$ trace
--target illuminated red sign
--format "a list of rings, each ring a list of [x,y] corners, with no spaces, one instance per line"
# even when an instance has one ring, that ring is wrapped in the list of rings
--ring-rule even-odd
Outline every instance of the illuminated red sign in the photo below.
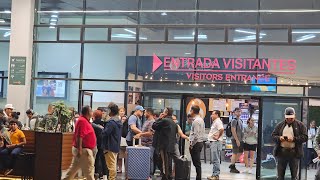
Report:
[[[156,54],[153,54],[153,67],[152,71],[154,72],[162,66],[164,71],[181,72],[185,72],[188,78],[194,80],[200,80],[223,81],[221,80],[230,81],[247,81],[256,80],[260,78],[265,78],[271,74],[277,75],[282,74],[288,75],[295,74],[296,66],[296,60],[292,59],[266,59],[244,58],[217,58],[201,57],[197,58],[189,57],[175,57],[165,56],[162,61]]]

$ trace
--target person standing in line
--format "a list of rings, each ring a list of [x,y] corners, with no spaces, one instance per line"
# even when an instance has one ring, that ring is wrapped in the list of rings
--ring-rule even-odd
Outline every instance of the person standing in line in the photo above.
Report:
[[[103,137],[103,144],[105,157],[107,166],[109,171],[109,175],[108,179],[111,180],[115,180],[117,175],[117,156],[120,150],[122,123],[118,116],[119,112],[119,109],[117,105],[111,102],[108,106],[110,119],[106,122],[103,132],[102,131]]]
[[[195,166],[197,177],[196,175],[196,180],[201,180],[202,173],[201,166],[200,154],[202,150],[203,146],[203,142],[205,141],[205,125],[204,121],[199,114],[200,112],[200,107],[197,105],[195,105],[191,107],[191,111],[190,113],[191,115],[194,119],[190,133],[190,138],[189,136],[190,142],[190,152],[193,164]]]
[[[308,133],[307,150],[307,159],[306,157],[307,164],[306,164],[308,169],[309,167],[310,169],[310,165],[313,165],[313,162],[312,160],[317,157],[317,153],[315,152],[313,148],[314,147],[313,143],[314,145],[314,139],[316,135],[317,131],[316,123],[315,121],[311,121],[310,123],[310,127],[308,129]],[[316,166],[316,164],[314,164],[315,168]]]
[[[306,126],[301,122],[295,119],[296,115],[294,108],[290,107],[285,109],[285,120],[276,125],[275,129],[272,133],[272,137],[275,143],[276,143],[274,151],[274,155],[277,159],[277,180],[285,180],[285,173],[288,163],[290,168],[291,174],[291,180],[299,180],[299,168],[300,160],[303,156],[303,145],[308,139]]]
[[[231,127],[232,137],[231,136],[232,145],[233,149],[232,150],[231,165],[229,166],[230,170],[230,173],[240,173],[240,171],[236,169],[235,162],[236,164],[236,162],[242,154],[243,152],[243,135],[244,137],[243,130],[243,126],[242,122],[240,118],[241,114],[241,109],[239,108],[235,108],[234,113],[235,117],[232,121],[231,123]]]
[[[99,110],[95,110],[93,113],[93,121],[92,125],[94,129],[97,141],[97,152],[95,160],[95,173],[99,175],[100,178],[107,174],[106,161],[105,162],[104,152],[102,144],[102,131],[104,126],[104,122],[102,120],[102,112]]]
[[[120,147],[120,151],[118,155],[117,166],[117,173],[122,173],[123,165],[123,159],[125,159],[125,154],[127,145],[126,138],[128,131],[128,123],[126,113],[126,109],[124,107],[120,107],[119,110],[119,118],[121,121],[123,126],[122,127],[122,131]]]
[[[154,158],[154,169],[153,171],[155,172],[157,167],[160,171],[160,176],[162,177],[164,176],[163,169],[163,165],[160,153],[160,145],[159,147],[160,139],[160,131],[154,131],[153,137],[153,141],[152,145],[154,149],[153,160]],[[160,120],[159,118],[161,113],[156,111],[155,110],[154,115],[155,122]]]
[[[220,158],[222,149],[222,145],[224,129],[223,124],[220,118],[221,114],[219,110],[214,110],[211,115],[212,123],[210,131],[208,135],[208,141],[210,141],[210,145],[211,153],[213,168],[212,176],[211,176],[206,179],[213,180],[217,180],[219,179],[220,171]]]
[[[141,133],[142,127],[142,123],[141,119],[145,110],[142,106],[136,106],[134,113],[129,117],[128,122],[128,133],[126,137],[127,145],[129,146],[133,146],[134,143],[133,142],[134,138],[133,137],[137,134]]]
[[[92,115],[92,110],[89,106],[85,106],[82,108],[81,115],[77,121],[75,127],[75,132],[73,138],[73,145],[72,149],[73,159],[68,171],[64,180],[72,180],[76,174],[79,169],[82,169],[83,174],[87,180],[94,180],[94,161],[95,163],[94,151],[96,147],[96,138],[94,130],[90,122]]]
[[[318,129],[316,133],[316,137],[315,135],[313,146],[314,150],[317,154],[318,161],[320,158],[320,130]],[[320,180],[320,166],[318,166],[317,171],[315,176],[315,180]]]
[[[173,112],[173,108],[165,108],[163,113],[161,114],[159,119],[154,123],[153,123],[152,128],[156,131],[157,135],[156,144],[152,144],[159,149],[162,161],[162,167],[163,173],[162,180],[171,180],[172,178],[172,160],[174,157],[175,148],[176,140],[176,135],[178,131],[177,125],[176,125],[172,119]]]
[[[145,122],[143,125],[142,129],[142,133],[140,133],[133,137],[136,139],[140,139],[141,137],[141,142],[142,146],[145,146],[150,148],[150,177],[151,179],[154,173],[154,162],[153,164],[154,158],[153,160],[154,149],[152,145],[153,143],[153,137],[154,131],[152,128],[153,123],[155,122],[154,117],[154,113],[152,109],[150,108],[149,107],[146,111],[145,115],[147,120]]]
[[[249,118],[247,122],[248,126],[244,129],[244,158],[246,169],[245,173],[246,172],[249,173],[253,173],[252,170],[253,164],[255,159],[254,159],[257,146],[258,128],[253,124],[255,123],[253,118]],[[250,162],[249,159],[249,154],[250,156]],[[248,169],[250,166],[250,170]]]
[[[190,133],[192,125],[193,119],[189,113],[187,116],[187,118],[185,130],[185,134],[186,136],[190,136]],[[191,157],[189,149],[190,145],[190,141],[185,141],[185,155],[187,158],[187,159],[191,160]]]
[[[176,140],[177,138],[175,146],[174,159],[174,161],[180,157],[181,155],[179,148],[179,144],[180,138],[187,140],[185,141],[190,141],[188,136],[185,135],[182,130],[179,124],[178,123],[177,117],[178,116],[174,115],[173,114],[172,119],[176,124],[178,129],[177,128]],[[172,176],[175,176],[175,165],[174,163]]]

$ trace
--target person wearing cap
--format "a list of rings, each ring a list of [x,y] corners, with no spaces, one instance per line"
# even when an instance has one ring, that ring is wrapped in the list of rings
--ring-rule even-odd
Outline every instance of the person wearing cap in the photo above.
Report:
[[[128,133],[126,137],[127,145],[129,146],[133,146],[133,139],[135,135],[142,133],[142,121],[141,119],[144,113],[145,109],[141,106],[136,106],[134,113],[129,117],[128,122],[129,129]],[[137,139],[136,143],[138,141]]]
[[[11,114],[13,112],[14,108],[12,104],[6,104],[3,112],[4,112],[5,117],[8,118]]]
[[[291,174],[291,179],[295,180],[299,180],[299,168],[300,160],[303,156],[303,143],[308,141],[308,137],[306,127],[301,121],[296,120],[296,114],[294,108],[290,107],[285,109],[285,120],[276,125],[275,129],[272,133],[272,137],[275,143],[276,143],[274,151],[274,155],[277,159],[277,172],[278,180],[284,180],[286,168],[289,163]]]
[[[17,121],[15,120],[10,120],[9,124],[10,128],[10,132],[9,130],[11,144],[7,144],[5,149],[3,149],[0,153],[1,157],[5,159],[1,159],[1,162],[4,162],[4,167],[7,168],[4,175],[6,175],[5,176],[9,174],[13,171],[13,166],[14,168],[15,161],[18,155],[23,151],[23,147],[26,143],[26,138],[24,134],[21,130],[18,129]]]
[[[231,129],[232,135],[231,139],[232,145],[232,150],[231,165],[229,166],[230,170],[230,173],[240,173],[240,171],[235,167],[236,162],[243,153],[243,136],[244,138],[243,125],[242,121],[240,118],[242,113],[240,108],[235,108],[234,113],[234,118],[231,122]]]

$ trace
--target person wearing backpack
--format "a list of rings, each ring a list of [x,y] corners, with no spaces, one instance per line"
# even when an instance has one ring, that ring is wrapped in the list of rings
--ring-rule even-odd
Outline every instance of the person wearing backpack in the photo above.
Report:
[[[231,129],[232,135],[231,139],[232,143],[232,150],[231,165],[229,166],[230,170],[230,173],[240,173],[240,171],[236,169],[235,164],[236,162],[242,154],[243,152],[243,139],[244,135],[243,130],[243,126],[242,122],[240,118],[241,114],[241,109],[239,108],[235,108],[234,113],[235,118],[232,120],[231,125]]]

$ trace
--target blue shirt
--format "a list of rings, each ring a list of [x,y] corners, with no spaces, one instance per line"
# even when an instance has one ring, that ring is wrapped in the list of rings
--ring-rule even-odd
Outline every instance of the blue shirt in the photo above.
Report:
[[[126,137],[127,142],[128,141],[132,141],[134,136],[137,135],[131,130],[130,126],[134,124],[139,130],[142,130],[142,123],[140,117],[139,119],[136,115],[132,115],[129,117],[128,124],[128,133]]]

